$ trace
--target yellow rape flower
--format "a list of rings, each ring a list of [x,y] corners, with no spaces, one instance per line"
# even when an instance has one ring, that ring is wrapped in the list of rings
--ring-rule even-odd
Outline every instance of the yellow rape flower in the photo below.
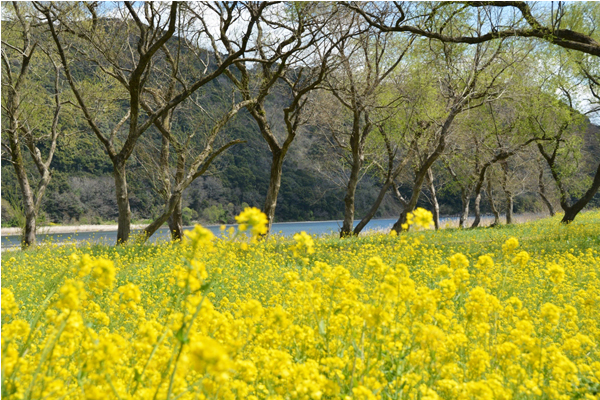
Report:
[[[6,288],[2,288],[1,299],[1,311],[3,319],[4,318],[15,315],[19,312],[18,306],[15,300],[14,294],[11,289]]]
[[[510,237],[502,246],[502,250],[506,253],[512,253],[515,249],[519,247],[519,243],[517,239],[513,237]]]
[[[183,232],[185,236],[187,243],[190,243],[194,251],[202,248],[208,250],[212,249],[212,242],[215,237],[213,233],[208,229],[198,224],[195,225],[193,230]]]
[[[217,341],[209,337],[204,336],[201,336],[190,339],[189,350],[189,354],[192,366],[198,373],[226,373],[233,365],[224,347]]]
[[[549,263],[546,270],[546,274],[551,281],[555,284],[561,284],[565,277],[565,272],[564,268],[555,263]]]
[[[116,276],[116,272],[114,264],[111,260],[100,258],[96,260],[89,263],[92,269],[91,274],[94,279],[90,287],[100,289],[107,289],[112,288]]]
[[[61,309],[76,310],[80,308],[81,302],[87,298],[87,294],[83,286],[83,282],[74,280],[69,278],[61,287],[59,290],[59,298],[55,305],[56,307]]]
[[[419,207],[413,211],[413,217],[412,222],[416,225],[423,228],[428,228],[433,225],[433,216],[431,212],[425,209]]]
[[[512,263],[514,264],[518,264],[522,267],[524,267],[530,259],[530,258],[529,254],[525,251],[521,251],[512,259]]]
[[[293,237],[296,243],[290,247],[295,257],[301,257],[301,253],[304,251],[309,255],[315,253],[314,246],[314,242],[311,236],[304,231],[296,234]],[[301,258],[306,262],[308,262],[308,258]]]
[[[252,236],[263,235],[267,233],[267,228],[268,220],[266,215],[258,209],[254,207],[246,207],[243,212],[239,215],[235,217],[236,220],[239,225],[239,231],[246,231],[250,226]]]

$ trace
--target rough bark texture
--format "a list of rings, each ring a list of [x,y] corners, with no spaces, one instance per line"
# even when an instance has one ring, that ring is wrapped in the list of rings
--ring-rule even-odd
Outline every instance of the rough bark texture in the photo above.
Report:
[[[355,117],[355,125],[351,139],[352,161],[351,173],[346,188],[346,194],[344,200],[345,209],[344,210],[344,217],[342,227],[340,233],[340,237],[346,237],[351,235],[353,231],[353,225],[355,209],[355,194],[359,179],[359,174],[362,167],[363,160],[362,149],[359,131],[359,117]]]
[[[461,192],[461,196],[462,208],[461,213],[459,217],[459,228],[464,228],[468,218],[469,212],[470,201],[470,197],[468,191],[463,189]]]
[[[552,204],[549,200],[546,194],[546,190],[544,182],[544,172],[542,167],[540,165],[540,171],[538,179],[538,188],[539,188],[538,192],[544,203],[548,209],[550,215],[553,216],[555,215],[555,212],[554,208]]]
[[[267,216],[268,222],[268,232],[270,232],[274,218],[278,195],[281,186],[282,166],[286,152],[279,150],[272,151],[272,160],[270,174],[269,185],[265,201],[264,211]]]
[[[473,228],[478,227],[481,222],[481,214],[480,210],[481,196],[482,198],[481,192],[480,192],[476,194],[474,204],[474,210],[475,218],[471,226],[471,228]]]
[[[434,224],[436,230],[439,230],[440,226],[439,217],[440,219],[439,204],[437,198],[432,169],[430,168],[427,175],[427,182],[431,196],[431,201],[433,209],[432,211]]]
[[[568,223],[572,222],[580,211],[591,201],[594,196],[598,191],[600,187],[600,165],[599,163],[592,185],[580,199],[575,203],[571,206],[567,208],[563,207],[565,214],[561,222],[564,223]]]
[[[175,241],[183,239],[183,232],[182,209],[182,199],[180,198],[175,207],[171,215],[168,220],[168,223],[171,234],[171,238]]]
[[[514,204],[512,192],[508,191],[506,191],[506,224],[509,225],[513,223],[513,212]]]
[[[370,209],[353,230],[353,234],[358,235],[362,230],[375,215],[388,190],[392,184],[392,180],[387,180],[389,181],[385,182],[378,195],[378,196]]]
[[[491,225],[492,227],[500,224],[500,214],[495,204],[493,197],[492,186],[491,181],[488,177],[487,194],[487,195],[491,210],[494,216],[494,221]]]
[[[124,165],[114,165],[114,174],[113,174],[115,181],[117,205],[118,207],[118,219],[117,240],[117,244],[124,244],[129,239],[130,229],[131,213],[128,195],[128,191],[126,179],[126,173]]]

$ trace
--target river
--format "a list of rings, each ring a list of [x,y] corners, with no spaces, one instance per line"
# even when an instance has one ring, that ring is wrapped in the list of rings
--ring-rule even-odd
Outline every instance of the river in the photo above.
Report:
[[[342,225],[342,220],[318,221],[273,223],[272,228],[273,233],[289,236],[302,231],[312,234],[322,235],[335,233],[339,232]],[[116,241],[117,233],[116,231],[66,233],[54,234],[45,234],[41,233],[37,235],[38,243],[50,242],[55,243],[86,242],[99,243],[113,245]],[[376,230],[388,233],[396,219],[374,219],[369,222],[363,231]],[[20,237],[16,235],[2,236],[1,241],[2,250],[19,247]],[[161,228],[148,240],[153,243],[167,240],[171,237],[168,228]],[[522,222],[543,217],[541,214],[522,214],[514,217],[516,222]],[[457,226],[459,217],[441,217],[440,226]],[[221,234],[220,225],[205,226],[217,236]],[[484,215],[482,219],[482,225],[489,225],[492,219],[492,215]],[[185,226],[184,230],[193,229],[193,226]],[[470,217],[467,225],[468,227],[474,218]],[[141,230],[132,230],[133,235]],[[236,225],[226,225],[227,228]],[[359,221],[355,221],[355,227]]]
[[[289,236],[302,231],[312,234],[322,235],[339,232],[342,224],[341,220],[337,221],[321,221],[293,222],[273,223],[272,228],[273,233]],[[50,242],[54,243],[71,242],[85,242],[102,243],[112,245],[116,242],[117,230],[113,231],[95,232],[85,232],[50,234],[38,233],[37,238],[38,243]],[[369,222],[365,229],[389,231],[396,219],[374,219]],[[2,249],[18,247],[20,242],[20,236],[16,235],[2,236],[1,241],[1,245]],[[148,240],[151,242],[164,241],[170,239],[170,234],[168,228],[161,228]],[[209,229],[217,236],[221,235],[220,225],[210,225],[205,227]],[[186,226],[183,230],[188,230],[193,229],[193,226]],[[133,236],[141,231],[139,230],[132,230]],[[227,228],[232,227],[236,227],[238,225],[226,225]],[[355,225],[360,222],[356,220]]]

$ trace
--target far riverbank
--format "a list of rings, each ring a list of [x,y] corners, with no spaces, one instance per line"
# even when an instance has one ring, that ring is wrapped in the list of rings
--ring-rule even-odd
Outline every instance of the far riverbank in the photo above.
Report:
[[[43,226],[38,228],[38,234],[62,234],[77,233],[108,232],[117,231],[118,224],[109,224],[99,225],[87,224],[85,225],[61,225]],[[521,223],[547,217],[545,214],[531,213],[525,213],[521,214],[515,214],[513,217],[515,223]],[[458,227],[458,216],[444,216],[440,218],[441,228],[453,228]],[[282,222],[274,223],[274,225],[281,226],[297,224],[341,223],[341,221],[333,220],[327,220],[323,221],[302,221]],[[2,227],[1,230],[1,236],[16,236],[20,234],[20,228],[11,227],[7,228]],[[490,225],[493,220],[493,216],[489,215],[483,215],[481,226]],[[131,224],[131,230],[140,230],[145,228],[148,224]],[[222,224],[211,224],[202,226],[213,227],[220,227]],[[470,217],[466,226],[470,226],[475,217]],[[385,218],[381,220],[393,220],[393,218]],[[355,225],[361,220],[356,219]],[[504,215],[501,220],[504,224]],[[228,227],[233,225],[227,224]]]

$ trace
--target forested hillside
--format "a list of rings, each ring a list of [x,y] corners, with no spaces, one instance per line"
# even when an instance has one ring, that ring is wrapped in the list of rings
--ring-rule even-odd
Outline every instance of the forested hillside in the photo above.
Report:
[[[22,226],[33,241],[36,225],[119,223],[119,241],[127,241],[130,221],[147,223],[147,236],[167,222],[177,237],[182,223],[229,223],[249,205],[263,210],[271,222],[344,219],[341,235],[358,234],[370,218],[399,217],[394,231],[405,225],[406,215],[419,206],[433,210],[436,223],[440,215],[458,215],[463,228],[468,216],[490,213],[510,224],[513,213],[566,211],[565,221],[572,220],[582,207],[600,206],[597,189],[600,142],[599,114],[600,94],[595,33],[588,23],[598,15],[598,5],[573,5],[559,10],[567,17],[554,21],[539,7],[515,2],[516,15],[493,5],[426,4],[344,3],[192,3],[183,4],[77,3],[51,4],[30,2],[3,5],[2,40],[2,226]],[[492,12],[502,24],[515,28],[498,37],[483,34],[475,40],[459,35],[472,23],[470,34],[494,28],[494,24],[474,17]],[[552,24],[563,24],[567,32],[579,32],[560,42],[537,32]],[[414,25],[404,25],[409,14]]]

